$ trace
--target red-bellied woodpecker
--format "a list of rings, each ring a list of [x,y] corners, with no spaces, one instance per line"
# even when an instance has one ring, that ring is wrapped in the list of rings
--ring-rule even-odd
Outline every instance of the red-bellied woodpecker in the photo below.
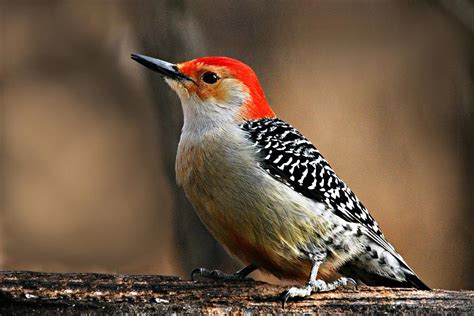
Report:
[[[369,285],[429,289],[415,274],[403,259],[385,239],[377,224],[358,198],[336,174],[317,149],[299,132],[289,124],[277,118],[268,104],[255,74],[250,67],[234,59],[223,57],[205,57],[178,64],[173,64],[145,56],[132,54],[134,60],[160,73],[180,97],[184,115],[184,122],[176,160],[176,177],[203,223],[229,253],[248,266],[232,276],[244,277],[256,269],[268,272],[280,278],[306,282],[305,287],[293,287],[283,293],[283,300],[293,297],[305,297],[314,292],[332,290],[354,280]],[[208,275],[213,273],[205,269],[197,269],[198,274]]]

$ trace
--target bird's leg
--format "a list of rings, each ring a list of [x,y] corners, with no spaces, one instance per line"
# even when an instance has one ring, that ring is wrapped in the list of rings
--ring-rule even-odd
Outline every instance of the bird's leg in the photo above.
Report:
[[[255,265],[251,264],[243,268],[232,274],[226,274],[221,271],[217,270],[211,270],[204,268],[198,268],[194,269],[191,273],[191,278],[194,282],[197,279],[206,279],[227,281],[234,280],[241,280],[258,268]]]
[[[356,285],[356,283],[353,279],[349,278],[342,277],[332,282],[328,283],[320,279],[316,279],[319,267],[323,262],[326,257],[326,252],[320,252],[322,253],[309,254],[312,261],[312,266],[308,282],[305,287],[292,287],[281,294],[281,298],[283,307],[287,300],[291,298],[301,297],[302,298],[310,296],[314,292],[325,292],[334,290],[342,286],[346,286],[349,284]]]

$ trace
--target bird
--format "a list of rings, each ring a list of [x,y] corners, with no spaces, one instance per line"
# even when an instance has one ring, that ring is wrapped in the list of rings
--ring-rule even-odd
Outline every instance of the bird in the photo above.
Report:
[[[429,290],[428,286],[420,279],[385,237],[377,223],[356,195],[336,173],[316,147],[293,126],[278,117],[269,105],[255,73],[247,64],[232,58],[216,56],[204,57],[176,64],[139,54],[130,54],[133,60],[160,74],[180,99],[184,118],[175,164],[177,185],[181,186],[203,224],[230,255],[243,263],[245,267],[233,274],[202,268],[195,269],[191,275],[218,276],[229,279],[245,277],[257,269],[281,279],[299,282],[280,294],[284,304],[288,299],[303,298],[317,292],[331,291],[338,288],[362,284],[370,286],[402,287]]]

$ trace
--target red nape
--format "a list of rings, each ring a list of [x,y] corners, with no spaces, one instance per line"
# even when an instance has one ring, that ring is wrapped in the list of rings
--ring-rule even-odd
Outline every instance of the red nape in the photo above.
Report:
[[[274,117],[276,116],[267,101],[263,91],[254,72],[249,66],[244,63],[234,59],[226,57],[202,57],[194,60],[194,66],[200,63],[227,68],[233,77],[244,83],[250,92],[251,100],[244,105],[243,115],[244,119],[249,120]]]

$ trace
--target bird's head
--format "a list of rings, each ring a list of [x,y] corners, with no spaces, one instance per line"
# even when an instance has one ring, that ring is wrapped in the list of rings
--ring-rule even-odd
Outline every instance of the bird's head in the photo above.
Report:
[[[235,59],[224,57],[204,57],[181,63],[174,64],[142,55],[132,54],[132,59],[161,74],[169,85],[176,91],[182,103],[185,119],[197,119],[210,118],[216,122],[233,121],[241,121],[276,116],[267,102],[263,91],[253,70],[245,64]]]

